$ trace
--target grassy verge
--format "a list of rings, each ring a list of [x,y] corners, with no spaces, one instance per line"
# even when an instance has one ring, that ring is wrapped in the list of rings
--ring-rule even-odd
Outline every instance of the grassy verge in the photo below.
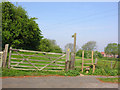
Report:
[[[120,78],[98,78],[100,81],[105,82],[118,83],[120,83]]]
[[[3,70],[2,68],[2,77],[11,76],[9,77],[16,76],[34,76],[47,75],[55,75],[68,76],[76,76],[80,74],[79,72],[75,70],[71,70],[67,72],[63,71],[59,72],[45,71],[27,71],[17,70],[4,68]]]

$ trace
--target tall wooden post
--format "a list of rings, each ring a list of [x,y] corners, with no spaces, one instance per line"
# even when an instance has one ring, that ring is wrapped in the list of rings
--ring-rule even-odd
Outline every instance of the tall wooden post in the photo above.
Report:
[[[7,44],[6,43],[4,52],[3,55],[4,53],[3,58],[3,67],[6,67],[6,62],[7,58],[8,48],[9,44]]]
[[[75,61],[76,51],[76,33],[73,33],[75,34],[71,36],[74,37],[74,49],[72,54],[71,52],[71,62],[70,63],[72,64],[69,64],[73,66],[70,66],[73,70],[75,66],[73,65],[75,65]],[[73,56],[73,54],[74,54],[74,55]]]
[[[70,50],[69,47],[66,51],[66,58],[65,67],[65,71],[68,71],[69,69],[69,58],[70,54]]]
[[[76,33],[74,33],[74,54],[76,54]]]
[[[83,69],[84,61],[84,51],[82,51],[82,71],[83,73]]]

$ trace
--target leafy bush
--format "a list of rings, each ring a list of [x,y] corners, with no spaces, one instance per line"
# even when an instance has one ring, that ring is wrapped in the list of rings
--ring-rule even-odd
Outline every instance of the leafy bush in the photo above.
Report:
[[[64,76],[75,76],[80,75],[80,72],[76,70],[70,70],[64,74],[66,75]]]

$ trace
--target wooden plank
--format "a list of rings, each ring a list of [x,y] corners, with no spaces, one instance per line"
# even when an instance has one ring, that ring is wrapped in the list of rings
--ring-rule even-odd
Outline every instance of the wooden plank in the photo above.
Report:
[[[93,60],[91,59],[82,59],[85,60]]]
[[[20,70],[37,70],[35,69],[28,69],[18,68],[14,68],[10,67],[13,69]]]
[[[16,67],[31,67],[32,68],[34,66],[27,66],[21,65],[15,66],[17,65],[10,65],[15,68]],[[52,69],[65,69],[62,67],[47,67],[45,68]],[[41,68],[43,67],[38,67]]]
[[[59,67],[47,67],[45,68],[52,69],[63,69],[65,68]]]
[[[41,61],[46,62],[50,62],[52,61],[45,60],[41,60],[31,59],[27,59],[31,61],[36,61],[40,62]],[[24,60],[21,58],[12,58],[10,59],[17,60]],[[62,62],[61,61],[61,63],[62,63]]]
[[[49,65],[58,66],[64,66],[66,65],[56,64],[51,64]],[[33,63],[31,64],[40,65],[47,65],[45,64],[37,63]],[[11,63],[17,63],[19,62],[14,61],[11,61]],[[30,63],[24,62],[21,64],[28,64]]]
[[[61,72],[61,70],[41,70],[44,71],[48,71],[57,72]]]
[[[37,57],[43,57],[48,58],[45,56],[31,55],[21,54],[22,56],[26,56]],[[49,58],[56,58],[58,57],[47,57]],[[14,55],[20,55],[18,54],[11,54]]]
[[[17,68],[13,68],[11,69],[20,70],[37,70],[35,69],[29,69]],[[60,72],[62,70],[41,70],[44,71],[51,71],[56,72]]]
[[[16,51],[27,52],[40,53],[50,54],[57,55],[63,55],[63,53],[57,53],[45,52],[36,51],[26,50],[16,49],[12,49],[10,50]]]
[[[56,61],[57,64],[57,62],[60,63],[65,63],[65,61]]]
[[[30,66],[18,65],[10,65],[13,67],[32,67],[34,66]]]
[[[74,59],[77,60],[83,60],[81,59]]]
[[[9,56],[8,64],[8,68],[10,68],[11,62],[11,51],[12,47],[10,47]]]
[[[3,67],[6,67],[6,62],[7,58],[8,48],[9,44],[6,44],[5,47],[5,49],[3,61]]]
[[[48,66],[49,65],[53,63],[57,60],[65,56],[65,54],[55,60],[54,61],[50,61],[52,62],[48,64],[41,68],[40,70],[42,70]]]
[[[87,68],[91,66],[83,66],[83,68]]]

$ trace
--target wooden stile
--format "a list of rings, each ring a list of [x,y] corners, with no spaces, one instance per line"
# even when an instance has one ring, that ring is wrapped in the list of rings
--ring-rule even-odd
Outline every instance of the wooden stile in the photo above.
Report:
[[[94,66],[93,67],[93,74],[95,70],[95,64],[93,62],[93,51],[92,52],[91,59],[84,59],[84,51],[82,51],[82,71],[83,73],[83,68],[90,68],[92,66],[84,66],[84,64],[88,65],[87,64]],[[91,60],[92,62],[92,63],[84,63],[84,60]],[[87,72],[88,72],[88,71],[87,70]]]

